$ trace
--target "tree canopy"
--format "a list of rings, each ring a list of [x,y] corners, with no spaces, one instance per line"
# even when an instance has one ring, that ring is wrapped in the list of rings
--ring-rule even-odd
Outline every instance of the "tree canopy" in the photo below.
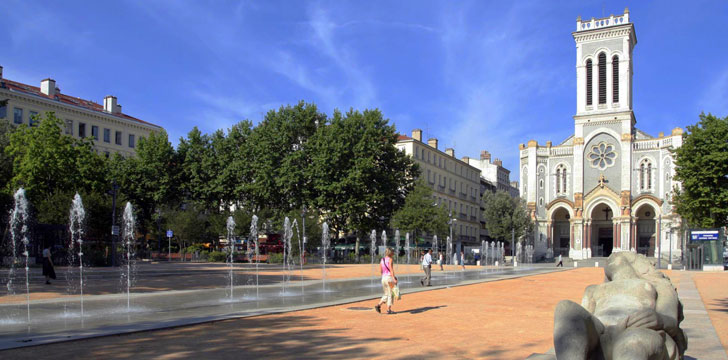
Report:
[[[720,227],[728,225],[728,117],[720,118],[712,115],[701,114],[699,123],[687,127],[687,132],[683,134],[683,145],[675,150],[675,179],[681,182],[681,186],[676,188],[673,202],[679,215],[687,220],[690,226],[711,228]]]
[[[438,205],[433,197],[433,190],[420,178],[415,184],[414,188],[407,196],[403,207],[398,210],[392,217],[392,227],[409,233],[425,232],[432,235],[447,236],[449,229],[449,215],[446,209]]]
[[[533,225],[527,208],[524,200],[520,198],[513,198],[506,192],[502,191],[498,191],[494,193],[487,191],[483,196],[485,226],[491,238],[505,241],[511,238],[512,231],[514,231],[516,239],[527,234],[531,231]]]

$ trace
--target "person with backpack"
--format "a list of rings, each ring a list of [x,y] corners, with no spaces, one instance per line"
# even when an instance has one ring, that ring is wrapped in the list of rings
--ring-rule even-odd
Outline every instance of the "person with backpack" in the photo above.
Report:
[[[387,303],[387,314],[394,314],[391,308],[394,300],[393,288],[397,285],[397,279],[395,275],[392,257],[394,251],[390,248],[386,248],[385,255],[380,261],[381,284],[382,282],[383,295],[378,304],[373,308],[379,313],[381,313],[381,305]]]

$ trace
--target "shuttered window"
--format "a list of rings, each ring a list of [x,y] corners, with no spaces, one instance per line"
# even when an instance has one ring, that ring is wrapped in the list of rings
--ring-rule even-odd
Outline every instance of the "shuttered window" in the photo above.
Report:
[[[619,60],[618,56],[614,56],[612,60],[612,65],[613,69],[612,70],[613,94],[613,98],[612,98],[614,103],[618,103],[619,101]]]
[[[599,104],[606,104],[606,57],[605,53],[600,53],[598,59],[598,77],[599,75],[598,92]]]
[[[591,60],[587,60],[586,65],[586,105],[592,105],[592,62]]]

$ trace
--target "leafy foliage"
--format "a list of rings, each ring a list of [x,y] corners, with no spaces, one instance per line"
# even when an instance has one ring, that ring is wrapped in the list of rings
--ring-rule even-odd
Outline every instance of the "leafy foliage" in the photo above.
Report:
[[[681,188],[675,188],[674,204],[678,213],[692,226],[711,228],[720,227],[728,225],[728,117],[722,119],[709,114],[701,114],[699,123],[687,127],[687,132],[683,134],[683,145],[674,151],[675,156],[675,179],[681,182]]]
[[[530,217],[525,201],[520,198],[512,198],[507,192],[501,191],[494,193],[488,191],[483,195],[485,226],[491,238],[502,240],[510,240],[513,230],[515,233],[515,238],[517,239],[531,232],[533,224]]]
[[[404,206],[393,215],[392,220],[392,227],[402,231],[414,233],[418,231],[422,231],[440,236],[444,236],[448,235],[449,228],[448,223],[449,219],[449,215],[446,209],[437,205],[433,197],[433,190],[421,179],[416,182],[413,190],[406,197]]]
[[[336,110],[328,125],[319,128],[308,144],[311,156],[311,163],[307,169],[314,193],[313,205],[322,211],[322,214],[333,230],[365,232],[370,229],[381,228],[388,224],[392,214],[404,204],[406,195],[412,189],[414,180],[419,174],[418,169],[410,158],[396,148],[397,136],[396,130],[383,117],[379,110],[366,110],[362,112],[351,110],[344,116]]]

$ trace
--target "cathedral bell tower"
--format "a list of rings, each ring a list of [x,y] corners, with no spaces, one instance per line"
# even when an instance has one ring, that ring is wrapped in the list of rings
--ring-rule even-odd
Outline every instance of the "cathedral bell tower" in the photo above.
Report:
[[[577,30],[572,33],[576,43],[577,97],[576,117],[616,112],[632,111],[632,53],[637,41],[633,24],[629,21],[629,11],[625,8],[625,14],[598,19],[593,18],[584,22],[579,16],[576,23]]]

